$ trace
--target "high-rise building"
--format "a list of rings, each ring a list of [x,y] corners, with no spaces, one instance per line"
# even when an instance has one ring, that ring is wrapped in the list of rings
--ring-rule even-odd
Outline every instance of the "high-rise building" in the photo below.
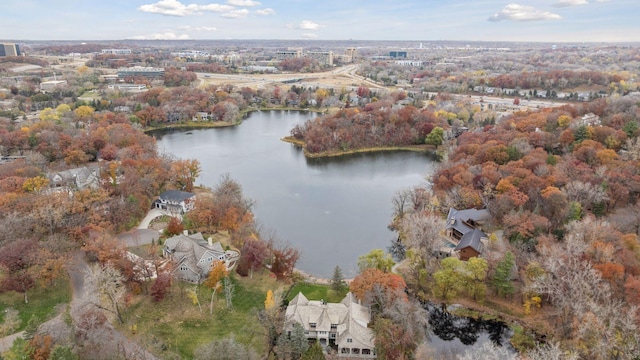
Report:
[[[20,56],[21,54],[20,50],[19,45],[12,43],[3,43],[1,44],[0,45],[0,57],[9,56]]]

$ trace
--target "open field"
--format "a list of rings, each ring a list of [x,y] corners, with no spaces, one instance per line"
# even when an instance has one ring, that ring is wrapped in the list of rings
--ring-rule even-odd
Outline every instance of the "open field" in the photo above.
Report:
[[[154,351],[161,359],[177,355],[183,358],[191,358],[198,346],[206,344],[214,340],[232,336],[241,343],[249,345],[259,353],[265,352],[262,328],[257,324],[256,311],[264,308],[264,301],[268,290],[275,290],[286,285],[269,276],[267,271],[254,275],[253,279],[234,276],[233,281],[235,288],[232,307],[228,309],[223,292],[217,294],[213,303],[213,314],[210,314],[211,292],[208,288],[184,283],[174,283],[169,294],[163,301],[153,302],[149,295],[139,295],[133,300],[126,313],[126,323],[120,329],[130,337],[135,337],[139,334],[145,334],[142,342],[153,345]],[[186,296],[187,289],[196,289],[202,310]]]

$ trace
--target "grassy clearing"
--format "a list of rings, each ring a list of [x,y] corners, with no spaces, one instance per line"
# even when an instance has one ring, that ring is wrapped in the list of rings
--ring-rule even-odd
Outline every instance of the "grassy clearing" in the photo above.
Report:
[[[299,293],[297,292],[301,292],[310,300],[324,300],[328,302],[336,303],[341,301],[344,297],[348,291],[348,288],[341,292],[337,292],[333,290],[327,285],[306,283],[304,282],[299,282],[292,286],[292,287],[288,294],[287,299],[289,301]]]
[[[227,308],[223,292],[217,294],[213,307],[213,315],[210,314],[211,291],[203,286],[198,287],[198,296],[202,309],[201,313],[198,308],[186,295],[187,289],[195,289],[194,285],[184,283],[174,284],[169,295],[161,302],[155,304],[148,295],[139,295],[126,311],[126,322],[121,329],[133,336],[132,329],[141,334],[145,334],[161,344],[158,348],[166,347],[164,351],[158,350],[157,356],[168,357],[177,355],[181,358],[192,358],[197,347],[215,340],[233,335],[237,341],[249,345],[260,354],[266,352],[262,328],[257,324],[256,311],[263,308],[266,292],[270,289],[274,291],[284,285],[271,278],[267,272],[258,274],[254,274],[253,279],[234,276],[232,279],[235,286],[232,308]]]
[[[57,285],[46,289],[38,287],[28,292],[29,303],[25,304],[24,299],[24,295],[13,291],[0,293],[0,319],[4,322],[4,310],[11,308],[18,310],[21,323],[16,331],[24,330],[29,320],[32,316],[36,316],[41,323],[57,315],[56,310],[57,305],[62,304],[68,304],[71,300],[71,288],[68,278],[60,278]]]

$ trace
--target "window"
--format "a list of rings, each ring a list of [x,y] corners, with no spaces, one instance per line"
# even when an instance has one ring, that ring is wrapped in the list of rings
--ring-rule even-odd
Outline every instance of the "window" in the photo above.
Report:
[[[310,327],[313,328],[317,327],[316,326],[316,323],[310,323]]]
[[[370,349],[365,349],[367,348],[363,349],[362,350],[362,355],[370,355],[371,353]]]
[[[187,271],[188,269],[189,268],[185,265],[181,265],[180,268],[181,271]]]
[[[337,324],[331,324],[331,330],[336,330],[337,328]]]
[[[347,343],[352,343],[352,339],[351,338],[347,338]]]

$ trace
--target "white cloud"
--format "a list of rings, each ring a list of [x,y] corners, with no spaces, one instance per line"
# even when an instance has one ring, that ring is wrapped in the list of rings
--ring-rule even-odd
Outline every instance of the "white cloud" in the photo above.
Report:
[[[194,27],[193,27],[189,25],[184,25],[179,27],[179,29],[186,31],[216,31],[217,29],[218,28],[206,26]]]
[[[504,7],[501,11],[489,17],[488,20],[494,22],[505,20],[518,21],[530,21],[553,20],[559,20],[563,18],[560,15],[529,6],[510,3]]]
[[[249,13],[250,12],[246,9],[238,9],[240,10],[235,10],[225,13],[221,15],[222,17],[231,18],[242,18],[246,17]]]
[[[155,13],[172,16],[183,16],[195,14],[199,14],[203,11],[210,11],[219,12],[230,11],[234,9],[234,7],[229,5],[213,4],[202,5],[196,4],[190,4],[186,5],[177,0],[161,0],[156,3],[152,4],[141,5],[138,10],[145,12]]]
[[[178,35],[170,31],[162,33],[154,33],[146,35],[140,35],[129,37],[129,39],[142,40],[181,40],[190,39],[189,35],[185,34]]]
[[[257,6],[261,4],[260,2],[249,0],[227,0],[227,4],[235,6],[246,7],[244,6],[248,7]]]
[[[584,5],[588,4],[588,1],[586,0],[560,0],[555,4],[553,5],[556,7],[564,7],[573,6]]]
[[[303,20],[298,26],[299,29],[310,30],[317,30],[322,27],[325,27],[321,25],[308,20]]]
[[[318,37],[318,35],[314,33],[305,33],[301,35],[303,39],[304,38],[309,39],[314,39]]]
[[[266,9],[260,9],[255,11],[256,14],[259,15],[271,15],[275,14],[275,11],[273,9],[269,8],[264,8]]]

